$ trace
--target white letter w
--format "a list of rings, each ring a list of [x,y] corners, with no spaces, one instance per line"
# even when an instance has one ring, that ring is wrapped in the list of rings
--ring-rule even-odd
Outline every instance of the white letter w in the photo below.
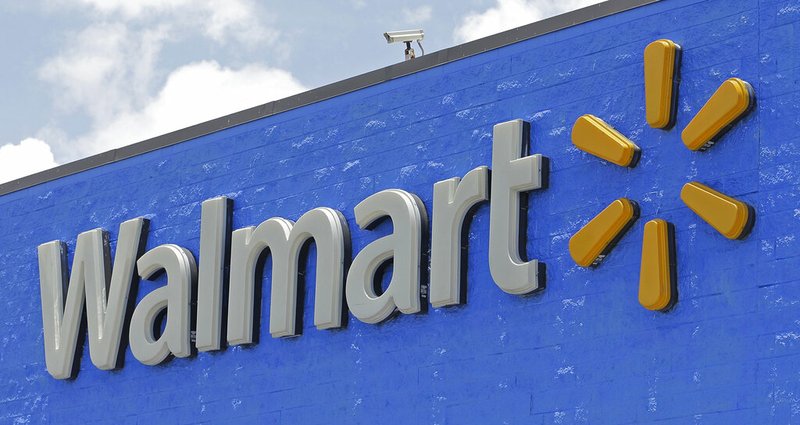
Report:
[[[143,231],[147,221],[141,217],[121,223],[113,267],[111,272],[108,233],[101,229],[94,229],[78,235],[69,283],[66,288],[67,271],[66,244],[60,241],[54,241],[39,245],[38,252],[46,363],[48,372],[56,379],[66,379],[74,376],[73,365],[84,304],[86,299],[88,333],[92,363],[100,369],[109,370],[116,367],[121,336],[136,259],[144,244]],[[66,304],[64,298],[66,292]]]

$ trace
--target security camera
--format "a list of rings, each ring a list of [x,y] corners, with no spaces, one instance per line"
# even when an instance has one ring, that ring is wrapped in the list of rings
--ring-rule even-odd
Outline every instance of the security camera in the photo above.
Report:
[[[410,60],[416,57],[415,53],[411,45],[412,42],[416,41],[422,51],[423,56],[424,54],[424,49],[422,46],[420,41],[424,38],[424,33],[422,29],[415,30],[407,30],[387,32],[383,34],[389,44],[397,42],[404,42],[406,47],[405,52],[405,60]]]
[[[387,32],[383,34],[388,43],[403,42],[410,42],[422,40],[424,37],[424,31],[420,29],[415,30],[407,30]]]

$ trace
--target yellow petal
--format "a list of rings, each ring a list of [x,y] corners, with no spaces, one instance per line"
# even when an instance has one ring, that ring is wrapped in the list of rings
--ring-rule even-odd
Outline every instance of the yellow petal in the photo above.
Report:
[[[731,78],[722,83],[722,84],[685,128],[682,133],[682,139],[687,148],[694,150],[704,150],[714,144],[715,138],[745,113],[751,105],[754,94],[752,87],[746,82],[737,78]]]
[[[680,46],[670,40],[662,39],[650,43],[644,50],[644,60],[646,119],[650,126],[654,128],[665,128],[670,126],[673,121],[675,113],[675,96],[677,92],[677,81],[676,77],[680,54]]]
[[[633,166],[638,158],[639,150],[638,146],[600,119],[592,115],[587,114],[578,118],[573,127],[571,136],[573,144],[579,149],[605,160],[624,167]]]
[[[625,198],[621,198],[616,200],[598,214],[581,229],[572,236],[569,242],[569,250],[573,259],[579,266],[586,267],[599,264],[613,245],[638,217],[638,209],[635,203]]]
[[[650,310],[664,310],[670,307],[673,301],[675,291],[673,249],[674,234],[671,229],[669,223],[661,219],[657,219],[646,222],[644,228],[638,299],[641,305]]]
[[[695,182],[691,182],[684,185],[681,191],[681,200],[699,216],[727,238],[732,239],[737,239],[745,237],[753,223],[754,213],[750,207],[744,203],[714,190],[702,184]]]

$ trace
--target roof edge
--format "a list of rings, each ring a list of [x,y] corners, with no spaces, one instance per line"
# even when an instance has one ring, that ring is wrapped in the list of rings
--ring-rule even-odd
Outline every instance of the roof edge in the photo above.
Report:
[[[8,182],[0,184],[0,196],[136,156],[212,133],[325,100],[438,66],[526,40],[660,1],[656,0],[609,0],[459,45],[427,54],[410,61],[401,62],[284,98],[237,112],[139,142],[78,160]]]

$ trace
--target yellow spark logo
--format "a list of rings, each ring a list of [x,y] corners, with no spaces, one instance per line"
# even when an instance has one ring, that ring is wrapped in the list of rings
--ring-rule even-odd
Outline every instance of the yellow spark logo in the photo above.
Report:
[[[644,225],[638,299],[641,305],[650,310],[668,310],[676,301],[676,283],[674,233],[672,224],[662,219],[653,219]],[[755,98],[752,87],[746,82],[737,78],[729,78],[720,86],[682,131],[681,138],[688,149],[695,151],[708,149],[737,121],[752,107]],[[669,40],[662,39],[649,44],[644,51],[645,101],[647,122],[652,128],[667,129],[674,124],[676,112],[677,72],[680,62],[680,46]],[[638,217],[638,205],[625,197],[611,203],[570,238],[569,249],[572,258],[580,267],[597,266]],[[687,182],[681,190],[680,199],[696,214],[728,239],[741,239],[747,236],[754,221],[754,209],[748,205],[698,182]],[[638,146],[598,117],[586,114],[577,119],[572,130],[572,142],[578,149],[622,167],[635,167],[640,154]]]

